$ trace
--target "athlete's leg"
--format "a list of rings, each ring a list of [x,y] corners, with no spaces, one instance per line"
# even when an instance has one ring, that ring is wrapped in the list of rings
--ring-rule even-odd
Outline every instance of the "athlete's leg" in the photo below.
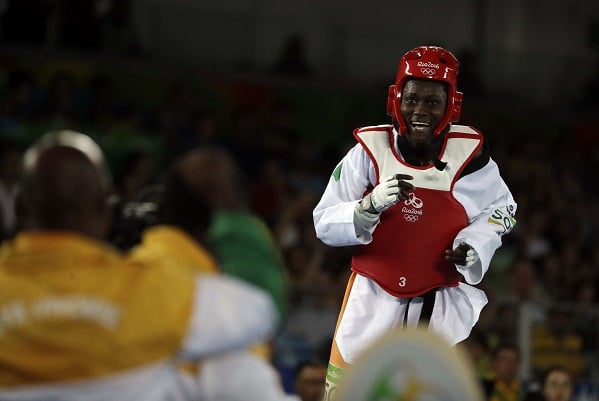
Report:
[[[335,338],[339,324],[344,313],[348,298],[355,279],[355,273],[352,272],[348,281],[344,297],[338,318],[332,344],[329,362],[326,379],[324,401],[329,401],[343,373],[347,368],[350,365],[344,361],[337,346]]]

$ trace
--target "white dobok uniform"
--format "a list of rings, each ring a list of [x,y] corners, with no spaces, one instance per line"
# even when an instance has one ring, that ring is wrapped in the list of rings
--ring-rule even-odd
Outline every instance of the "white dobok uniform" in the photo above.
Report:
[[[381,222],[358,235],[354,222],[354,209],[365,193],[389,173],[402,173],[414,176],[411,182],[417,190],[443,192],[463,208],[462,217],[465,223],[453,240],[453,250],[463,241],[474,247],[479,259],[470,267],[454,265],[463,278],[453,286],[437,287],[428,328],[446,337],[450,343],[455,344],[467,338],[487,301],[485,292],[472,286],[480,283],[488,269],[493,254],[500,247],[502,236],[510,231],[515,223],[516,204],[495,163],[491,158],[477,170],[464,174],[460,173],[482,142],[482,135],[469,126],[452,125],[448,135],[457,138],[451,146],[446,139],[440,158],[442,162],[449,162],[443,170],[430,166],[420,167],[410,166],[404,161],[397,143],[397,132],[389,124],[358,129],[355,134],[360,143],[351,148],[337,166],[330,179],[322,197],[313,212],[316,234],[326,244],[332,246],[357,246],[356,253],[373,241]],[[335,339],[343,360],[351,364],[359,354],[384,332],[402,325],[417,326],[422,306],[422,296],[401,297],[386,290],[369,276],[356,271],[355,254],[352,269],[356,273],[337,327]],[[423,213],[413,208],[414,200],[410,199],[398,207],[403,210],[406,221],[414,221],[416,213]],[[402,243],[402,232],[383,241],[383,249]],[[410,249],[410,260],[426,259],[427,249]],[[423,208],[424,212],[434,214],[437,220],[444,220],[443,211]],[[411,244],[420,239],[410,238]],[[382,217],[390,211],[382,211]],[[451,247],[451,239],[446,247]]]

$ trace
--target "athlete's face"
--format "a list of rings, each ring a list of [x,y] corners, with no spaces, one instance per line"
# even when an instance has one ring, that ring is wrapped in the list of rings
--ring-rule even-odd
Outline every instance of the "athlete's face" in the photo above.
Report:
[[[413,79],[406,82],[403,88],[401,103],[401,113],[404,119],[408,129],[406,136],[409,142],[416,147],[421,147],[430,143],[435,129],[444,116],[447,106],[447,93],[444,83],[434,81],[416,80]]]

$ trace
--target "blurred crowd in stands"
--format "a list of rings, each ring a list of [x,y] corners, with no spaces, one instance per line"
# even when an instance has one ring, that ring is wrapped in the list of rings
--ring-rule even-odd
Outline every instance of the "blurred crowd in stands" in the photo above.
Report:
[[[18,230],[14,206],[20,157],[24,148],[42,133],[60,128],[82,131],[96,139],[108,153],[121,205],[139,200],[169,164],[191,148],[215,146],[229,150],[247,178],[243,190],[248,197],[252,211],[266,222],[283,257],[290,285],[290,307],[285,326],[278,338],[274,359],[290,387],[297,367],[306,360],[327,360],[331,337],[347,279],[351,249],[326,247],[315,237],[311,213],[328,180],[335,163],[353,142],[352,129],[361,125],[384,123],[385,92],[378,93],[371,107],[381,111],[379,120],[359,121],[349,118],[343,131],[323,134],[337,138],[334,145],[316,140],[322,127],[315,125],[309,138],[298,130],[300,110],[298,104],[279,95],[286,81],[232,78],[228,85],[207,89],[176,78],[155,102],[122,93],[128,83],[103,71],[81,74],[64,67],[42,75],[37,68],[4,62],[0,92],[0,230],[3,241]],[[599,106],[589,98],[556,110],[544,110],[507,98],[496,99],[480,90],[465,91],[463,121],[481,128],[490,141],[492,157],[497,161],[518,205],[516,228],[496,254],[489,272],[482,284],[490,299],[472,336],[464,343],[484,379],[495,377],[494,359],[505,344],[515,344],[517,369],[525,352],[532,379],[541,379],[541,374],[550,367],[561,364],[581,383],[599,381],[599,162]],[[131,241],[123,241],[122,232],[114,233],[114,246],[129,247]],[[523,345],[523,310],[528,318],[528,343]],[[302,77],[316,87],[319,78]],[[478,87],[471,81],[462,83],[464,88]],[[320,112],[335,118],[333,110]],[[115,220],[127,218],[117,212]],[[309,69],[300,67],[301,76]]]

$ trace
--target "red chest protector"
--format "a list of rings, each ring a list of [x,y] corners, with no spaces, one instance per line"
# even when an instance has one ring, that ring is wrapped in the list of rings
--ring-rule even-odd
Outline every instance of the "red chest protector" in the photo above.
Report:
[[[356,247],[352,260],[352,270],[375,281],[390,294],[399,297],[412,297],[421,295],[436,287],[456,286],[462,278],[454,264],[443,259],[445,250],[450,248],[458,232],[468,224],[467,216],[463,207],[454,197],[452,191],[456,180],[460,173],[482,145],[482,135],[470,127],[453,125],[446,137],[439,159],[447,163],[442,172],[433,166],[414,167],[405,163],[395,151],[391,126],[366,127],[353,133],[366,150],[374,164],[378,182],[381,177],[399,173],[408,174],[415,178],[411,181],[415,188],[409,199],[395,205],[382,213],[380,222],[373,234],[373,241],[368,245]]]

